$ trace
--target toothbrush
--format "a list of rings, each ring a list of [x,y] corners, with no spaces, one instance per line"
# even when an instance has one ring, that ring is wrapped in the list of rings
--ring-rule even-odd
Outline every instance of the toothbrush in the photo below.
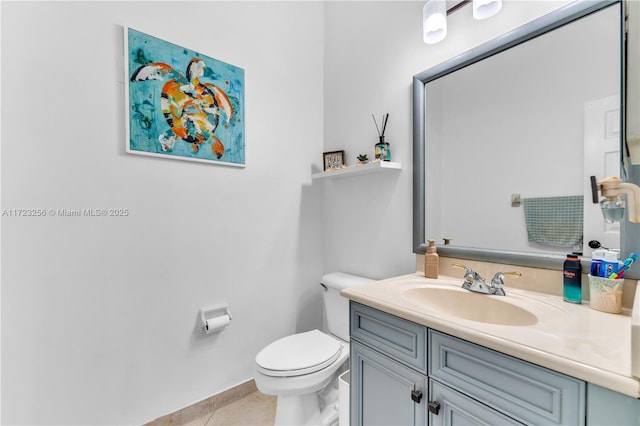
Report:
[[[623,265],[618,271],[618,272],[613,273],[607,278],[612,279],[622,278],[624,274],[624,272],[628,270],[634,262],[638,260],[639,256],[639,255],[635,253],[631,253],[629,257],[625,260]]]

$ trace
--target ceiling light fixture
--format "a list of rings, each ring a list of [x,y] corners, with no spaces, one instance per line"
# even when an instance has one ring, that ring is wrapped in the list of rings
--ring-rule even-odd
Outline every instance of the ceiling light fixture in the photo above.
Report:
[[[479,20],[483,20],[492,17],[500,11],[502,7],[502,0],[473,0],[473,15],[474,19]]]
[[[447,15],[452,13],[466,5],[472,2],[473,17],[478,20],[483,20],[491,17],[498,13],[502,7],[502,0],[462,0],[447,10],[446,0],[430,0],[423,6],[423,38],[425,43],[430,44],[434,44],[443,40],[447,34]]]
[[[428,44],[434,44],[443,40],[447,34],[447,21],[446,17],[447,13],[446,4],[446,0],[429,0],[423,8],[423,34],[424,42]]]

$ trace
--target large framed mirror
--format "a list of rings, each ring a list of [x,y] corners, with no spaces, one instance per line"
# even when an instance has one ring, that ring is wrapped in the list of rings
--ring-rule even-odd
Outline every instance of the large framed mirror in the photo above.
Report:
[[[437,245],[442,256],[561,270],[566,253],[581,252],[586,262],[590,255],[589,240],[598,240],[605,246],[620,248],[624,254],[636,250],[640,237],[638,226],[627,223],[605,223],[598,205],[593,203],[589,176],[594,175],[599,179],[614,175],[633,180],[640,175],[630,161],[625,138],[628,104],[636,104],[627,91],[627,74],[637,82],[637,73],[632,77],[626,67],[633,63],[626,41],[625,18],[628,14],[626,1],[575,1],[452,59],[414,76],[413,92],[414,196],[414,253],[424,253],[427,239],[453,238],[452,245]],[[538,207],[549,203],[572,206],[559,214],[577,214],[571,228],[553,229],[553,217],[538,219],[548,211]]]

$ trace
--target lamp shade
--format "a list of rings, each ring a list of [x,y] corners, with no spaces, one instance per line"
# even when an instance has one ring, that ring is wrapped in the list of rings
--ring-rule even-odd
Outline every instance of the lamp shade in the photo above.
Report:
[[[502,0],[473,0],[473,17],[477,20],[481,20],[486,19],[493,16],[499,12],[502,7]]]
[[[447,19],[446,0],[429,0],[425,5],[423,9],[423,32],[424,42],[428,44],[433,44],[441,41],[447,36]]]

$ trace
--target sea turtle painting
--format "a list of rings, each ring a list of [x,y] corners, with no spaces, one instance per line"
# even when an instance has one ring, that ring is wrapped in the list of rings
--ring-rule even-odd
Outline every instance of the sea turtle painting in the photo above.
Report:
[[[156,154],[174,155],[197,159],[226,161],[244,164],[244,147],[242,109],[244,74],[241,69],[135,31],[129,30],[129,73],[130,111],[130,126],[137,131],[130,133],[130,145],[140,145],[140,150]],[[183,63],[184,75],[178,68],[178,63]]]
[[[169,65],[162,63],[153,63],[139,67],[131,77],[131,81],[143,81],[151,79],[161,80],[170,79],[162,88],[161,97],[162,111],[170,129],[158,137],[163,151],[168,151],[172,149],[178,137],[192,145],[193,150],[197,153],[200,144],[211,140],[213,154],[219,159],[224,153],[223,143],[213,135],[219,123],[221,114],[225,113],[227,126],[233,115],[233,109],[225,92],[218,87],[210,83],[201,83],[199,79],[204,73],[205,64],[201,59],[193,58],[188,65],[185,76],[177,72]]]

